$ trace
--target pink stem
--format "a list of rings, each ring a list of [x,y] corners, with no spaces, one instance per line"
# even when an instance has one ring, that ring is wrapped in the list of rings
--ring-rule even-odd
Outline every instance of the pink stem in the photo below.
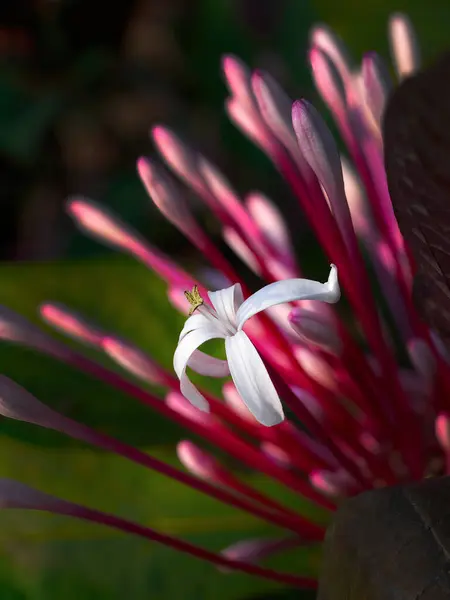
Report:
[[[206,187],[197,187],[196,191],[204,200],[221,222],[235,231],[247,245],[252,252],[264,279],[272,283],[273,278],[266,266],[263,257],[260,256],[257,245],[253,241],[257,239],[262,246],[266,247],[269,253],[270,250],[253,221],[243,206],[234,203],[234,214],[233,216],[226,210],[222,208],[213,195]],[[236,213],[236,208],[239,214],[238,217]]]
[[[309,499],[320,504],[332,510],[334,505],[324,498],[309,484],[287,472],[272,462],[259,451],[249,444],[242,441],[223,427],[216,426],[212,428],[191,420],[173,410],[151,394],[102,366],[80,355],[73,353],[71,364],[82,370],[125,392],[146,405],[151,407],[161,414],[214,444],[239,460],[246,463],[253,468],[268,475]]]
[[[288,430],[281,425],[276,429],[277,436],[273,438],[273,443],[282,449],[288,456],[292,466],[307,475],[314,469],[327,470],[333,468],[331,462],[318,454],[313,452],[305,443],[295,425],[291,422],[287,420],[283,423],[288,423],[292,427],[294,431]]]
[[[188,473],[182,471],[105,434],[93,430],[81,424],[73,423],[72,427],[66,431],[74,437],[125,457],[134,462],[158,472],[217,500],[249,513],[284,528],[301,532],[305,536],[312,536],[312,539],[321,539],[323,532],[322,528],[308,521],[299,515],[282,511],[275,513],[266,510],[242,498],[237,497],[225,489],[221,489]],[[249,485],[249,490],[253,489]]]
[[[340,449],[323,429],[321,425],[309,411],[306,407],[301,404],[290,388],[277,372],[273,370],[270,366],[266,365],[272,380],[275,386],[294,413],[300,420],[323,445],[328,448],[345,469],[349,472],[362,487],[362,489],[368,489],[371,483],[365,479],[358,468]]]
[[[226,472],[223,480],[230,488],[252,499],[261,504],[278,512],[296,517],[298,516],[298,514],[274,500],[266,496],[257,490],[245,483],[237,479],[233,474]]]
[[[320,241],[330,256],[337,256],[335,261],[340,271],[340,276],[348,292],[349,297],[360,316],[362,325],[386,376],[386,381],[389,386],[389,397],[379,399],[391,420],[396,420],[391,408],[396,408],[403,425],[400,429],[398,439],[402,447],[405,458],[414,477],[420,478],[423,471],[423,458],[421,445],[411,441],[421,439],[421,430],[417,419],[411,411],[406,397],[398,381],[396,366],[390,351],[382,335],[377,311],[372,296],[368,294],[361,294],[359,290],[370,289],[370,285],[363,267],[359,260],[354,261],[359,288],[354,288],[354,279],[346,267],[350,262],[342,239],[333,220],[329,210],[320,210],[322,203],[318,194],[313,207],[308,201],[302,203],[315,229]],[[277,158],[277,163],[298,196],[300,200],[306,197],[308,192],[288,157]],[[317,226],[317,218],[320,218],[321,226]]]
[[[176,550],[196,557],[214,564],[289,585],[312,589],[316,587],[317,583],[314,579],[275,571],[240,561],[233,560],[207,550],[173,536],[167,535],[125,519],[82,506],[64,502],[61,507],[51,511],[70,516],[110,527],[126,533],[159,543]]]

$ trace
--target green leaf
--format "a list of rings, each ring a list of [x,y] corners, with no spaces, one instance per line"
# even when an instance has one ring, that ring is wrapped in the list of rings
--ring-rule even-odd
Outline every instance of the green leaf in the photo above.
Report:
[[[445,0],[435,0],[431,9],[425,9],[422,0],[400,0],[394,4],[391,0],[380,0],[363,6],[365,10],[357,9],[354,0],[341,0],[338,4],[332,0],[313,0],[313,4],[322,21],[330,25],[340,35],[351,50],[359,55],[364,52],[377,51],[388,57],[387,25],[389,16],[395,11],[402,11],[410,17],[417,32],[420,46],[423,52],[423,56],[427,59],[448,48],[448,30],[446,26],[450,18],[450,4]]]
[[[241,574],[222,574],[214,567],[193,558],[105,528],[45,513],[9,510],[0,512],[0,590],[3,597],[39,600],[90,598],[121,599],[126,594],[133,599],[212,598],[232,600],[250,594],[278,590],[279,586]],[[274,529],[259,521],[197,493],[169,479],[129,463],[121,458],[78,445],[72,446],[61,436],[31,425],[3,420],[0,426],[0,476],[12,477],[49,493],[127,517],[217,551],[241,539],[270,534]],[[35,307],[44,300],[53,299],[69,304],[79,311],[89,314],[105,328],[111,328],[145,348],[169,367],[176,339],[183,320],[168,304],[163,283],[141,266],[129,260],[109,258],[103,261],[26,265],[2,265],[1,272],[0,301],[38,323]],[[0,348],[1,371],[19,382],[45,402],[58,408],[66,414],[139,446],[151,447],[149,453],[169,463],[178,464],[173,444],[183,433],[128,398],[47,358],[5,343]],[[258,473],[245,473],[246,481],[293,507],[317,516],[317,510]],[[317,573],[317,553],[308,549],[275,557],[272,566],[293,572]]]
[[[175,311],[168,302],[164,284],[141,265],[123,258],[109,258],[103,260],[60,263],[4,265],[0,267],[0,303],[11,308],[37,323],[41,324],[37,310],[42,301],[52,300],[64,303],[90,318],[104,328],[136,343],[171,370],[173,353],[184,318]],[[50,358],[8,343],[0,343],[0,361],[2,373],[17,381],[41,400],[69,416],[135,444],[173,443],[181,434],[174,426],[131,398]],[[24,437],[43,444],[68,444],[62,436],[29,427]],[[1,421],[0,431],[16,436],[23,429],[13,422]],[[97,356],[96,352],[87,350],[87,354]],[[104,359],[110,367],[115,367],[110,361]]]
[[[285,590],[281,590],[276,592],[260,593],[255,595],[247,596],[241,600],[313,600],[317,597],[315,591],[309,590],[302,590],[294,589],[290,590],[289,589]]]
[[[90,598],[121,599],[126,595],[134,600],[181,598],[186,599],[213,598],[219,600],[237,600],[248,594],[275,592],[281,586],[241,574],[223,574],[211,565],[152,543],[126,536],[112,530],[64,517],[30,511],[0,510],[0,580],[17,594],[23,593],[28,600]],[[217,551],[240,539],[268,535],[275,530],[258,520],[199,494],[173,481],[114,456],[85,449],[43,449],[18,441],[0,439],[0,476],[12,477],[45,491],[98,509],[112,512]],[[270,564],[286,571],[314,573],[315,561],[307,552],[289,552]],[[272,485],[258,474],[252,474],[247,481],[263,489],[273,489]],[[170,451],[152,447],[150,453],[169,463],[176,460]]]

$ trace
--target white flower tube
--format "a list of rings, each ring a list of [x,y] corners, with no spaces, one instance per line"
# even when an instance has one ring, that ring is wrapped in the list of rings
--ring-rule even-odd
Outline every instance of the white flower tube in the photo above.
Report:
[[[328,280],[325,284],[306,279],[288,279],[270,284],[261,289],[244,301],[241,286],[237,284],[219,291],[207,292],[213,308],[204,304],[197,290],[186,294],[196,313],[188,318],[182,330],[174,356],[174,369],[180,380],[180,391],[192,404],[201,410],[208,411],[210,405],[189,379],[186,372],[188,366],[198,373],[215,377],[222,377],[230,374],[243,401],[258,421],[267,426],[272,426],[281,422],[284,418],[281,401],[264,364],[255,347],[242,329],[247,320],[260,312],[276,305],[299,300],[317,300],[329,303],[336,303],[341,298],[336,267],[332,264]],[[205,342],[216,338],[225,339],[226,362],[200,352],[198,348]]]

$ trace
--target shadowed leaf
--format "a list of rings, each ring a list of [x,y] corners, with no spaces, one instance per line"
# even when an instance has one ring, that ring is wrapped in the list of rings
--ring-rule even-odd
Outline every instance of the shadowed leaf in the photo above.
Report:
[[[450,204],[450,54],[446,54],[430,67],[417,75],[405,81],[393,94],[388,103],[384,121],[385,159],[389,188],[399,227],[413,254],[417,264],[417,275],[414,285],[414,299],[417,307],[429,325],[448,343],[450,339]]]
[[[410,486],[390,488],[365,493],[344,503],[338,511],[326,537],[323,568],[320,580],[318,600],[443,600],[450,597],[450,477],[427,480]]]

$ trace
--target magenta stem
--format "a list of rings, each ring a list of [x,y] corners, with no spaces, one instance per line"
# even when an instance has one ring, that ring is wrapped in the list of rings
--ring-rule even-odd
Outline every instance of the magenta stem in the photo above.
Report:
[[[240,493],[278,512],[290,515],[297,518],[298,514],[285,506],[261,493],[260,491],[239,480],[231,473],[224,472],[223,482],[231,488]]]
[[[274,581],[303,588],[314,589],[318,583],[314,579],[280,572],[264,568],[244,562],[230,559],[202,548],[173,536],[167,535],[125,519],[82,506],[65,503],[56,512],[70,516],[110,527],[126,533],[159,543],[176,550],[223,567],[240,571]]]
[[[242,417],[238,413],[205,390],[200,388],[202,394],[210,405],[212,414],[216,415],[229,424],[237,428],[242,432],[253,438],[257,441],[273,439],[272,428],[263,427],[258,424]],[[160,374],[166,386],[176,392],[179,392],[179,380],[173,376],[167,371],[160,366]]]
[[[234,203],[234,215],[222,208],[220,204],[208,188],[204,188],[197,187],[196,190],[220,221],[225,225],[233,229],[241,238],[252,252],[264,279],[272,283],[273,278],[266,266],[264,259],[260,255],[257,247],[254,243],[253,235],[256,240],[270,252],[270,248],[267,245],[263,237],[244,207],[240,204]],[[240,214],[236,215],[236,208]],[[250,234],[251,229],[252,235]]]
[[[99,432],[94,431],[86,426],[76,423],[71,423],[71,426],[64,429],[64,433],[81,440],[90,443],[107,451],[111,451],[147,468],[151,469],[224,503],[245,511],[257,517],[284,528],[301,532],[305,536],[312,536],[312,539],[320,539],[323,535],[323,528],[310,522],[295,513],[290,515],[285,511],[276,514],[257,506],[245,499],[236,496],[225,489],[219,488],[190,474],[175,468],[135,448]]]
[[[232,456],[251,467],[272,477],[287,487],[313,501],[318,502],[332,510],[334,506],[319,495],[315,489],[310,486],[309,482],[305,482],[284,470],[270,460],[262,453],[251,445],[241,440],[222,426],[209,427],[189,419],[173,410],[156,397],[110,370],[74,352],[70,362],[78,368],[123,391],[146,405],[151,407],[159,413],[205,439],[224,450]]]
[[[345,246],[329,211],[320,210],[320,216],[321,226],[318,226],[318,212],[322,205],[319,193],[314,196],[316,203],[314,209],[308,201],[303,201],[307,192],[299,175],[289,159],[284,155],[280,158],[275,157],[276,162],[297,195],[309,217],[323,246],[330,256],[336,256],[336,262],[340,268],[341,278],[348,292],[349,298],[359,314],[369,342],[378,358],[389,385],[389,397],[379,399],[392,422],[396,417],[404,423],[399,432],[398,439],[409,467],[414,477],[420,477],[423,470],[422,465],[423,459],[421,446],[411,443],[411,439],[420,440],[421,434],[419,424],[417,419],[410,409],[406,396],[398,381],[396,366],[390,350],[382,336],[378,315],[373,299],[370,294],[361,295],[355,287],[346,266],[351,263]],[[364,269],[360,260],[355,260],[354,265],[360,286],[370,289],[368,280]],[[391,413],[394,406],[397,411],[397,417]]]
[[[321,425],[309,411],[306,407],[301,404],[290,388],[277,372],[273,370],[270,366],[266,365],[272,380],[275,386],[294,413],[300,420],[321,443],[331,451],[336,458],[342,465],[355,479],[362,487],[362,489],[368,489],[371,483],[365,479],[359,469],[340,449],[323,429]]]

